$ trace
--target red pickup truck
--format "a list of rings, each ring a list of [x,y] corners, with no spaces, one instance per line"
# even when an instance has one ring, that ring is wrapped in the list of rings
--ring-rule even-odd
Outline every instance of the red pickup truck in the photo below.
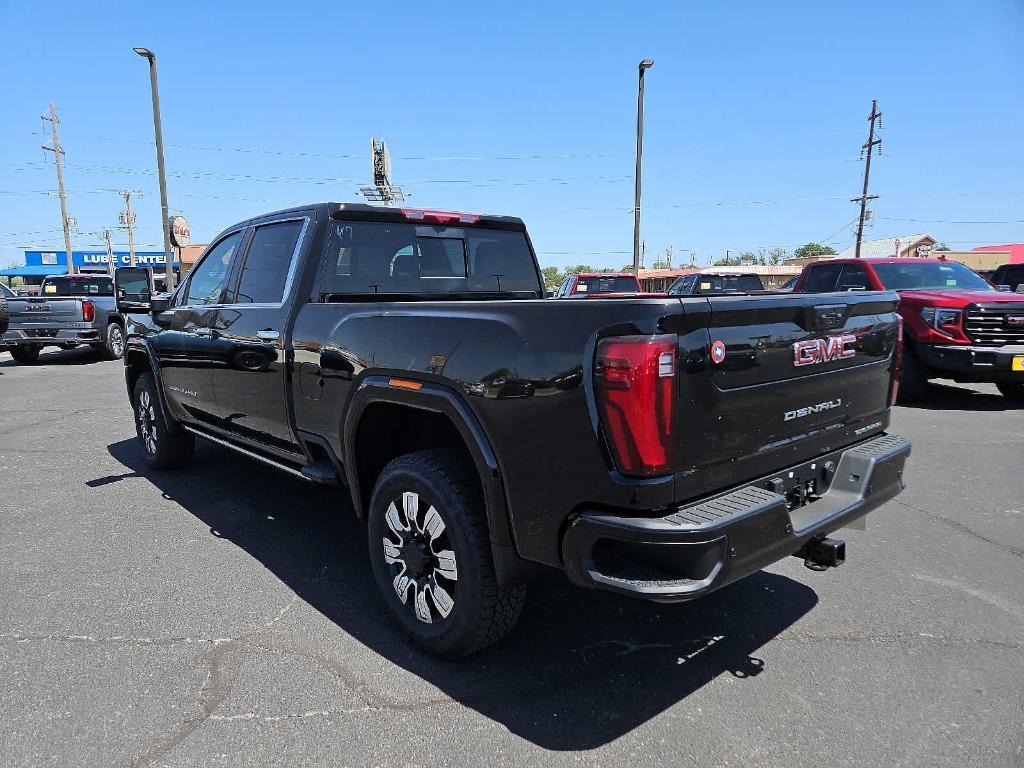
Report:
[[[798,278],[793,292],[813,293],[870,290],[894,290],[900,295],[899,312],[903,320],[904,356],[899,385],[900,400],[905,402],[923,397],[929,378],[947,378],[960,382],[994,382],[1002,394],[1012,399],[1024,399],[1024,295],[999,291],[964,265],[939,258],[897,258],[828,259],[808,265]]]

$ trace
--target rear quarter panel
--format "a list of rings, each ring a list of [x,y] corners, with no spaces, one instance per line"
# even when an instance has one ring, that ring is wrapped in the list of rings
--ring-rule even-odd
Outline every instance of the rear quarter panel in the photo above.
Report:
[[[295,370],[301,382],[293,388],[297,429],[324,434],[345,463],[341,438],[344,416],[362,379],[372,374],[411,377],[447,386],[463,399],[479,421],[495,453],[504,484],[517,546],[523,557],[555,565],[559,564],[558,537],[568,514],[579,506],[598,504],[647,510],[673,501],[673,477],[650,481],[630,481],[613,473],[598,428],[591,383],[595,343],[602,335],[676,333],[681,318],[678,299],[659,300],[612,299],[599,302],[563,302],[542,300],[414,302],[343,304],[308,304],[300,310],[293,331]],[[314,368],[324,373],[323,397],[313,400],[304,393],[300,377]],[[343,370],[327,370],[320,365],[325,355]]]

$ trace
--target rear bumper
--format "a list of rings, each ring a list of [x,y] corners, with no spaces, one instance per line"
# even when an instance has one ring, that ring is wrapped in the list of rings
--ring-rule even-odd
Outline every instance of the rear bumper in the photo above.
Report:
[[[996,382],[1017,379],[1024,381],[1024,371],[1012,371],[1013,358],[1024,356],[1024,345],[1010,345],[999,347],[944,345],[921,345],[914,347],[920,358],[934,371],[948,374],[954,380],[966,382]]]
[[[823,536],[854,521],[896,496],[903,489],[902,472],[911,448],[909,441],[896,435],[881,435],[865,442],[786,469],[739,488],[701,502],[678,507],[665,516],[648,518],[622,517],[594,511],[578,514],[565,533],[562,548],[566,571],[574,584],[608,590],[657,601],[670,602],[696,599],[797,552],[808,541]],[[801,506],[792,505],[808,487],[815,487],[814,500]]]
[[[14,346],[26,345],[43,346],[76,346],[82,344],[95,344],[103,341],[100,330],[87,323],[82,323],[69,327],[31,328],[10,329],[0,337],[0,348]]]

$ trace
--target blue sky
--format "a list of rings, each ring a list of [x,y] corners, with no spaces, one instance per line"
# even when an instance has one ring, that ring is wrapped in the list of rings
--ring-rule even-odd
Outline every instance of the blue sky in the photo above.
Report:
[[[679,263],[695,250],[698,263],[735,251],[829,239],[838,249],[851,241],[862,167],[858,159],[872,97],[884,111],[883,154],[871,168],[876,217],[870,238],[928,231],[956,248],[1024,240],[1024,8],[1019,0],[960,2],[740,2],[298,3],[56,3],[63,17],[52,26],[54,4],[0,0],[4,44],[0,52],[0,265],[21,262],[22,248],[60,245],[59,215],[54,168],[43,162],[41,116],[51,99],[58,104],[71,212],[80,223],[73,247],[97,246],[100,228],[117,225],[121,188],[140,189],[138,244],[161,246],[147,67],[130,49],[145,45],[158,53],[171,207],[189,217],[194,240],[204,242],[233,221],[298,202],[356,199],[357,187],[370,180],[368,138],[385,136],[393,155],[394,180],[412,194],[409,205],[520,215],[527,221],[543,263],[618,267],[631,260],[636,64],[647,56],[657,61],[647,76],[643,235],[649,257],[671,245]]]

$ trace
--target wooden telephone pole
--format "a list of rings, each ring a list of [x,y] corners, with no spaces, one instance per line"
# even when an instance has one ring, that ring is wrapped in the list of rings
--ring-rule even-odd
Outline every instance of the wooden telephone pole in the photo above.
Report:
[[[120,220],[121,226],[127,230],[129,248],[130,264],[132,267],[136,266],[136,257],[133,233],[136,218],[131,206],[131,200],[132,196],[141,196],[141,192],[129,190],[123,190],[119,193],[125,198],[125,209],[120,215]]]
[[[72,219],[68,216],[63,174],[63,156],[64,152],[60,144],[58,134],[58,121],[55,105],[52,101],[49,106],[49,113],[40,118],[51,123],[52,135],[52,147],[43,144],[43,149],[54,153],[58,184],[58,191],[61,208],[62,226],[66,250],[67,264],[67,270],[70,275],[74,270],[70,234],[72,226]]]
[[[869,118],[870,124],[868,141],[862,146],[862,159],[864,155],[866,149],[866,161],[863,182],[862,196],[850,199],[854,202],[859,202],[860,206],[859,220],[856,238],[855,257],[860,259],[867,200],[877,199],[878,195],[868,195],[868,188],[872,154],[874,147],[882,143],[881,138],[875,139],[875,124],[877,119],[880,129],[882,113],[877,109],[877,100],[872,100],[872,109]]]

